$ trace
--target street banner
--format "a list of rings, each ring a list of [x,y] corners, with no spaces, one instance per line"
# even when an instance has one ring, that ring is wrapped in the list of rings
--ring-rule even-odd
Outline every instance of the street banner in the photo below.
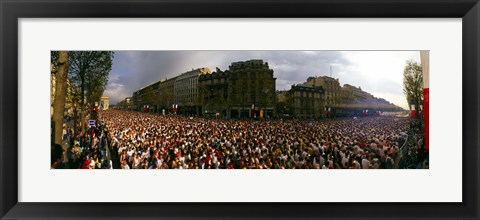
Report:
[[[429,152],[429,51],[420,51],[421,63],[422,67],[423,81],[423,105],[424,119],[425,141],[425,146],[426,152]]]

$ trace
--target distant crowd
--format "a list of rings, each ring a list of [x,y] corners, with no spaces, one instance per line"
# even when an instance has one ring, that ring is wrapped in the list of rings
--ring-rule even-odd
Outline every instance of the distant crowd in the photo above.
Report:
[[[90,128],[86,132],[67,136],[72,143],[65,155],[65,168],[76,168],[93,169],[104,168],[127,169],[383,169],[406,168],[425,168],[422,137],[413,135],[416,140],[411,139],[409,118],[383,117],[347,118],[320,120],[284,120],[278,119],[270,120],[206,119],[171,115],[167,116],[147,113],[113,110],[100,112],[101,118],[106,124]]]

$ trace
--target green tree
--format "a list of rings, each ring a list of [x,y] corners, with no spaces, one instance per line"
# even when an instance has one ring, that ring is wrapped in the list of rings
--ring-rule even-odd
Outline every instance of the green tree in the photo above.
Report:
[[[291,96],[290,92],[284,91],[282,91],[276,96],[280,97],[277,101],[276,108],[278,115],[279,116],[281,117],[286,114],[290,115],[292,114],[291,110],[292,106],[291,100]]]
[[[172,90],[166,87],[164,87],[160,89],[160,94],[159,98],[161,103],[162,108],[166,110],[167,113],[171,107],[172,102],[173,98],[173,94]]]
[[[54,131],[54,143],[61,145],[62,139],[62,135],[65,104],[67,93],[68,65],[69,67],[68,58],[68,53],[65,51],[59,51],[56,62],[51,63],[55,65],[52,69],[55,74],[55,91],[53,105],[53,112],[52,116]]]
[[[108,77],[112,67],[114,55],[114,52],[110,51],[70,51],[69,54],[70,65],[69,67],[70,77],[74,83],[80,90],[80,103],[81,113],[82,133],[85,129],[83,125],[85,120],[85,109],[87,102],[89,106],[93,106],[94,102],[99,100],[103,93],[108,82]]]
[[[152,109],[153,107],[155,111],[157,111],[160,103],[160,96],[159,91],[156,90],[152,87],[150,86],[146,88],[145,95],[145,103],[147,103]]]
[[[421,65],[416,62],[412,60],[408,61],[404,69],[404,76],[403,80],[404,88],[403,90],[405,95],[406,95],[407,101],[410,104],[412,100],[418,110],[418,107],[421,102],[421,98],[423,94],[423,80],[422,69]],[[410,106],[408,107],[411,108]]]

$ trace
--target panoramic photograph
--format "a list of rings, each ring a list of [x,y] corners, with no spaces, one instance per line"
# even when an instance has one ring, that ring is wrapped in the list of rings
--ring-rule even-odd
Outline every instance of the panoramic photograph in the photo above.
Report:
[[[183,51],[51,51],[50,73],[51,169],[429,169],[429,51],[291,51],[272,50],[262,51]]]

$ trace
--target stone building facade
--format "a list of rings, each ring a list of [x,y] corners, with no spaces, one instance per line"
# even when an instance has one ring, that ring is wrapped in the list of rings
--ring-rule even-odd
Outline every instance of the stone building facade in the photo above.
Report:
[[[388,111],[402,111],[403,109],[393,104],[382,98],[378,98],[371,94],[367,92],[362,90],[360,87],[356,87],[352,85],[346,84],[342,86],[342,102],[338,105],[337,110],[337,114],[340,115],[350,116],[353,115],[362,115],[367,109],[371,115],[379,111],[381,112]]]
[[[131,101],[132,101],[132,110],[136,111],[157,112],[158,112],[160,106],[159,101],[160,86],[163,82],[160,80],[138,90],[133,93]]]
[[[314,86],[302,84],[293,85],[289,91],[290,105],[292,116],[299,118],[320,118],[323,116],[325,105],[324,100],[325,102],[325,92],[322,87],[318,86]]]
[[[328,108],[334,108],[338,106],[341,102],[342,96],[342,88],[340,85],[338,77],[337,79],[331,77],[325,76],[320,76],[318,77],[309,77],[305,83],[303,84],[316,87],[321,87],[324,89],[325,93],[324,97],[325,105]]]
[[[70,79],[67,79],[67,93],[65,99],[65,113],[63,114],[70,114],[70,115],[74,113],[75,103],[79,103],[81,99],[79,96],[80,92],[79,90]],[[54,68],[53,64],[51,65],[50,84],[50,115],[52,118],[53,114],[53,106],[55,97],[56,85],[57,80],[56,79],[56,72]]]
[[[202,75],[199,79],[199,93],[200,91],[199,101],[202,107],[202,113],[207,116],[213,114],[219,115],[230,118],[256,118],[273,117],[275,113],[276,101],[275,84],[276,78],[273,77],[273,70],[269,68],[268,63],[261,60],[247,60],[249,61],[235,62],[230,65],[228,70],[222,71],[218,68],[210,75]]]
[[[167,112],[170,110],[170,112],[173,104],[174,104],[175,100],[174,93],[174,89],[175,81],[176,77],[172,77],[174,78],[166,79],[162,80],[159,87],[159,94],[158,92],[160,105],[162,109],[162,112],[164,108]]]
[[[180,112],[188,114],[199,114],[198,97],[198,76],[205,74],[209,74],[212,72],[207,68],[197,68],[169,79],[162,79],[141,89],[134,92],[132,98],[132,106],[133,110],[138,111],[161,112],[164,110],[167,112],[174,112],[173,106]]]
[[[211,74],[210,69],[206,68],[199,68],[188,72],[183,73],[170,81],[174,82],[173,84],[173,97],[174,99],[172,104],[178,105],[182,112],[189,114],[199,114],[200,108],[198,101],[198,79],[200,75],[207,75]]]
[[[198,82],[198,90],[199,92],[198,101],[201,108],[202,115],[206,116],[215,115],[227,115],[227,111],[229,107],[228,90],[227,73],[218,69],[211,74],[205,75],[200,75]]]
[[[133,93],[131,100],[131,109],[138,111],[173,113],[192,115],[202,115],[208,117],[245,118],[293,117],[302,118],[320,118],[328,116],[334,117],[355,115],[367,109],[372,112],[377,111],[401,110],[396,106],[383,99],[377,98],[367,92],[361,90],[361,88],[346,84],[342,87],[337,79],[326,76],[310,77],[302,84],[293,85],[289,91],[276,91],[276,78],[274,78],[274,72],[264,60],[249,60],[231,63],[227,70],[216,69],[213,73],[207,68],[200,68],[189,71],[169,79],[162,79]]]

